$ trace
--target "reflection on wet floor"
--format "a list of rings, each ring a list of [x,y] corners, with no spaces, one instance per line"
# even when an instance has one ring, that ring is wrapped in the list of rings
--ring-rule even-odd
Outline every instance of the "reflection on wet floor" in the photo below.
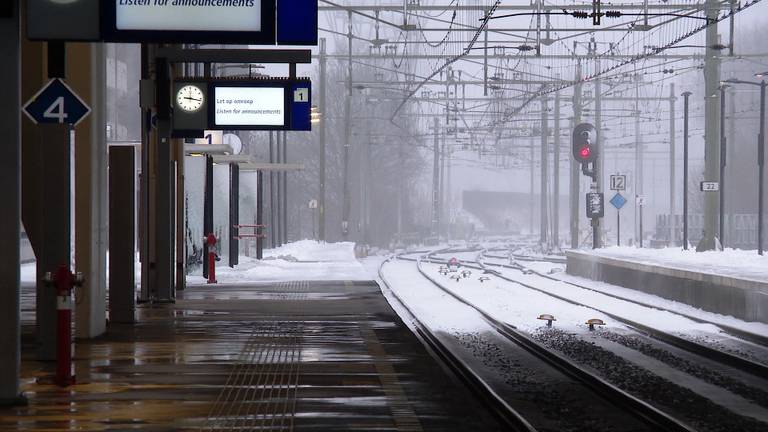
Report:
[[[293,430],[423,430],[422,424],[432,425],[433,430],[469,430],[475,408],[466,402],[468,395],[457,391],[386,303],[376,284],[295,282],[270,285],[188,287],[172,305],[141,305],[138,325],[110,325],[106,336],[76,343],[75,361],[77,384],[65,389],[52,385],[55,364],[34,360],[34,295],[32,287],[24,288],[23,390],[30,401],[29,406],[0,410],[0,430],[51,431],[74,430],[143,430],[147,431],[236,430],[282,431]],[[491,425],[483,430],[498,430]]]

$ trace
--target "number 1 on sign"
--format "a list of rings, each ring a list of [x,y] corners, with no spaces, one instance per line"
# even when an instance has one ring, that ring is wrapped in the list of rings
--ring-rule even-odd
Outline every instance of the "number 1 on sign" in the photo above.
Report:
[[[61,124],[65,123],[66,119],[68,118],[68,114],[64,110],[64,97],[59,97],[55,99],[55,100],[43,114],[43,118],[55,119]]]

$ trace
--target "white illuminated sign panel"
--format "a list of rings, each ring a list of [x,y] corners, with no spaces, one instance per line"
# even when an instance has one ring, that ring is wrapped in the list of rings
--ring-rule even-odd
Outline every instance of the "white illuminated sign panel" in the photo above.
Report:
[[[262,31],[262,0],[116,0],[116,19],[115,26],[117,30],[150,31],[197,31],[258,32]]]
[[[214,92],[214,122],[216,126],[264,127],[273,126],[286,126],[286,109],[285,88],[281,87],[215,87]]]

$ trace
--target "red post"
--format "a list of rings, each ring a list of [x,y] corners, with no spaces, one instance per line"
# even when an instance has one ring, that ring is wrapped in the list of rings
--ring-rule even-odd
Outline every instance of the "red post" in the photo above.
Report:
[[[57,292],[57,363],[55,383],[60,386],[65,387],[75,383],[75,374],[73,373],[72,354],[72,311],[73,307],[72,294],[74,287],[82,285],[82,275],[78,273],[77,275],[73,274],[66,265],[60,265],[55,274],[52,278],[49,272],[46,276],[46,282],[51,285],[54,285]]]
[[[209,267],[208,276],[208,284],[216,284],[217,282],[215,275],[215,269],[216,255],[217,251],[216,244],[217,240],[214,234],[210,233],[207,237],[208,255],[208,263]]]

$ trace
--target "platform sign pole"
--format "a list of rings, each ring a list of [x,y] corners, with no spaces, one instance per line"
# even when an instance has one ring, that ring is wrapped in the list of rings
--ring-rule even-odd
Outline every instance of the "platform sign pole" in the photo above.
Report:
[[[693,94],[690,92],[683,92],[684,102],[684,128],[683,173],[683,249],[688,251],[688,193],[689,143],[689,97]]]
[[[620,210],[626,203],[626,199],[622,196],[620,192],[626,190],[626,175],[617,174],[610,176],[610,189],[617,192],[609,202],[617,209],[617,246],[621,245],[620,237],[621,233],[620,218]]]
[[[638,209],[639,225],[639,247],[643,249],[643,213],[644,207],[646,203],[646,197],[642,195],[636,195],[636,205]]]
[[[38,257],[38,282],[36,306],[38,341],[38,359],[43,360],[56,360],[56,336],[57,332],[56,313],[57,298],[55,291],[44,285],[41,276],[48,272],[55,272],[60,265],[69,265],[71,261],[71,191],[70,187],[71,175],[71,158],[70,126],[63,125],[40,125],[43,150],[41,171],[45,173],[42,180],[43,193],[42,197],[47,217],[42,217],[41,222],[42,244],[41,253]]]
[[[174,257],[175,243],[172,236],[175,231],[174,204],[173,194],[175,189],[173,185],[172,174],[174,170],[171,154],[171,110],[169,102],[171,93],[171,72],[168,60],[163,57],[156,57],[155,62],[157,118],[155,165],[156,187],[154,200],[155,208],[154,221],[156,242],[154,243],[156,264],[155,278],[151,286],[156,294],[156,301],[163,302],[171,302],[175,299],[174,286],[174,279],[175,262]]]
[[[639,240],[640,244],[640,248],[643,248],[643,236],[644,238],[643,229],[643,206],[640,206],[639,211],[639,223],[640,235]]]
[[[240,172],[238,164],[230,164],[230,182],[229,217],[230,222],[229,227],[229,267],[233,268],[239,264],[239,228],[236,227],[239,225],[239,200],[240,178]]]
[[[620,211],[622,207],[626,204],[627,201],[618,191],[610,201],[610,202],[617,210],[617,246],[621,245],[620,237],[621,233],[620,218]]]
[[[51,80],[24,105],[23,110],[28,119],[39,127],[42,154],[40,166],[36,167],[41,173],[41,197],[45,210],[40,220],[39,241],[36,251],[38,258],[36,313],[36,320],[38,339],[38,359],[43,360],[56,360],[56,296],[42,282],[44,273],[54,271],[61,265],[69,266],[71,261],[71,163],[72,129],[90,113],[90,108],[63,80],[66,69],[65,44],[52,44],[48,50],[48,74]]]
[[[213,203],[213,159],[211,155],[206,155],[205,175],[204,194],[204,203],[203,226],[203,235],[206,236],[213,232],[213,216],[214,212]],[[202,269],[204,278],[208,278],[208,267],[203,263]]]
[[[256,217],[256,223],[258,227],[255,231],[257,235],[256,241],[257,255],[258,260],[263,260],[263,253],[265,237],[264,216],[263,205],[264,207],[264,197],[266,189],[264,186],[264,177],[262,171],[257,171],[257,194]]]

